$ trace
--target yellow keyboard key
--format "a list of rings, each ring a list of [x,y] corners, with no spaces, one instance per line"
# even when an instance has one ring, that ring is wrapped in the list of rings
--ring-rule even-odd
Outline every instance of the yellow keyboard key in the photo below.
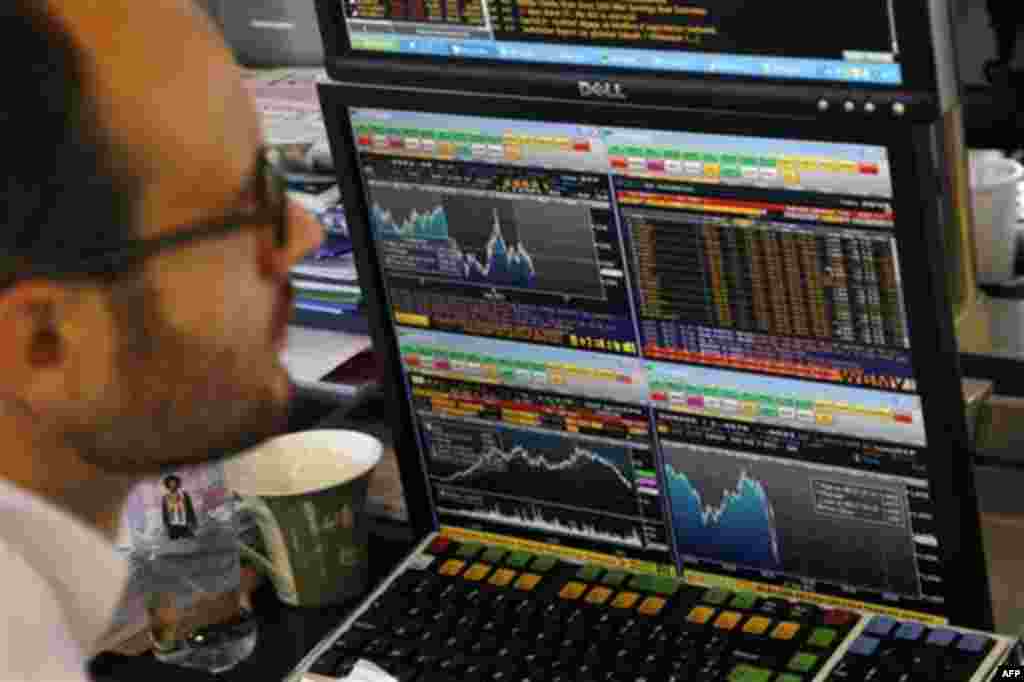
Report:
[[[775,639],[785,640],[789,640],[793,638],[799,630],[801,626],[799,624],[791,622],[783,622],[775,627],[770,636]]]
[[[586,584],[574,581],[570,581],[563,587],[559,593],[560,598],[568,600],[574,600],[580,598],[586,590],[587,586]]]
[[[629,609],[633,607],[638,600],[640,595],[634,592],[620,592],[612,602],[611,606],[615,608],[624,609]]]
[[[771,624],[771,619],[761,616],[754,616],[749,619],[742,629],[744,633],[758,635],[762,635],[767,631]]]
[[[735,628],[742,619],[742,614],[732,611],[728,611],[720,614],[713,624],[715,628],[723,630],[731,630]]]
[[[638,612],[644,615],[653,616],[660,612],[667,602],[663,598],[650,596],[645,599],[638,608]]]
[[[450,559],[443,563],[439,570],[439,574],[447,576],[457,576],[459,573],[465,565],[464,561],[454,559]]]
[[[715,610],[707,607],[699,606],[691,610],[687,617],[687,620],[692,623],[699,624],[706,624],[711,619],[715,612]]]
[[[534,589],[541,579],[541,576],[533,573],[523,573],[516,581],[514,585],[515,588],[524,591],[530,591]]]
[[[501,587],[506,587],[513,581],[517,574],[518,573],[512,569],[498,569],[491,577],[488,582],[493,585]]]
[[[584,600],[588,603],[598,605],[604,604],[609,599],[613,593],[613,591],[605,587],[598,586],[591,589]]]

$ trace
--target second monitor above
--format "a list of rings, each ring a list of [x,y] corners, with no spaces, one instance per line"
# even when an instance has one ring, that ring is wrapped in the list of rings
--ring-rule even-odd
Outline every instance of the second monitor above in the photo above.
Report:
[[[733,108],[730,94],[772,108],[766,100],[789,96],[802,112],[904,117],[920,108],[945,109],[956,94],[950,11],[948,0],[868,0],[834,3],[659,0],[621,2],[614,0],[317,0],[330,74],[335,80],[364,82],[374,69],[388,74],[386,83],[435,87],[458,83],[453,89],[491,90],[528,95],[612,100],[657,105],[659,92],[686,96],[686,85]]]

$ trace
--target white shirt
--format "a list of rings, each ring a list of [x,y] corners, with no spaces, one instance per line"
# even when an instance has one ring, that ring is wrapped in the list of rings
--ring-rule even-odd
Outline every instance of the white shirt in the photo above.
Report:
[[[128,566],[106,539],[95,530],[44,500],[0,479],[0,617],[0,681],[79,682],[89,679],[85,671],[87,657],[95,653],[92,648],[111,625],[113,614],[128,577]]]

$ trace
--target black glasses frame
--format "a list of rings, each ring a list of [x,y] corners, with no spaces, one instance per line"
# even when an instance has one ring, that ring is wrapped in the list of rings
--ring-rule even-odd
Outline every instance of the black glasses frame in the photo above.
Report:
[[[257,175],[262,178],[258,188],[260,208],[253,212],[233,212],[217,218],[180,226],[161,236],[147,239],[127,240],[112,248],[63,263],[31,264],[18,268],[6,282],[6,286],[28,278],[39,278],[65,280],[106,275],[113,276],[130,270],[155,255],[198,242],[225,236],[247,228],[273,225],[275,248],[283,248],[288,242],[287,200],[287,181],[283,173],[272,160],[270,152],[258,156]]]

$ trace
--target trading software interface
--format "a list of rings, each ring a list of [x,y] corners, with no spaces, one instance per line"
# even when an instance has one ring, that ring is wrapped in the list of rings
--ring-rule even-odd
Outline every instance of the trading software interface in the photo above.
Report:
[[[628,559],[643,569],[741,585],[753,581],[785,594],[825,596],[857,605],[870,601],[913,612],[942,614],[945,575],[934,524],[922,410],[912,368],[887,149],[875,146],[576,125],[353,108],[350,113],[373,236],[429,486],[441,525],[522,537]]]
[[[405,54],[565,64],[780,79],[792,79],[896,86],[904,82],[892,0],[867,0],[833,3],[792,0],[771,3],[718,0],[714,3],[673,0],[341,0],[352,49]]]

